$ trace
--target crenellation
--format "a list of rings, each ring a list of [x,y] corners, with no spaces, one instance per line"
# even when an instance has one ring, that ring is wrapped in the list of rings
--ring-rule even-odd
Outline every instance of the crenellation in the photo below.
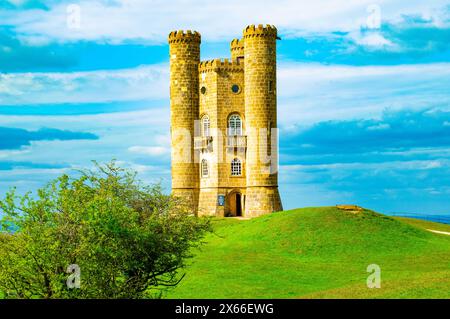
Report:
[[[239,61],[243,59],[244,57],[244,50],[245,46],[244,39],[233,39],[230,44],[231,57],[233,61]]]
[[[199,67],[199,71],[200,73],[205,72],[216,72],[220,71],[239,72],[243,72],[244,70],[244,64],[238,61],[231,61],[226,58],[224,59],[216,59],[204,61],[200,62]]]
[[[254,37],[276,37],[277,35],[277,29],[275,26],[267,24],[268,25],[264,26],[261,24],[257,25],[259,26],[251,25],[244,29],[243,36],[244,39]]]
[[[201,41],[201,36],[199,32],[195,31],[187,30],[186,32],[182,30],[177,30],[179,31],[173,31],[169,33],[169,37],[168,38],[169,44],[180,42],[193,42],[200,43]]]

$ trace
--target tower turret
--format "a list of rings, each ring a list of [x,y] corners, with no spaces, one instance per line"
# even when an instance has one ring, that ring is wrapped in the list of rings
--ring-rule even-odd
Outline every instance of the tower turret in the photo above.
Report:
[[[231,57],[232,61],[235,61],[239,59],[243,59],[244,57],[244,40],[242,39],[233,39],[230,44]]]
[[[270,212],[282,210],[281,201],[278,190],[278,160],[277,129],[276,72],[276,50],[277,30],[274,26],[250,25],[243,32],[245,69],[244,73],[245,89],[245,113],[247,128],[246,185],[247,189],[246,200],[246,212],[249,217],[258,216]]]
[[[194,209],[196,210],[198,203],[198,188],[199,184],[198,167],[198,162],[195,157],[193,144],[194,136],[194,122],[198,117],[199,93],[199,82],[198,67],[200,60],[200,47],[201,37],[199,33],[195,31],[175,31],[170,33],[168,38],[170,49],[170,100],[171,110],[172,176],[172,193],[176,196],[185,198],[187,202],[192,203]]]

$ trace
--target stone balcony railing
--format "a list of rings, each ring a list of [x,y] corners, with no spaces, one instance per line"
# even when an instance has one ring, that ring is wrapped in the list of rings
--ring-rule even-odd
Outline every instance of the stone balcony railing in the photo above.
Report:
[[[194,149],[197,150],[203,150],[207,149],[211,150],[212,149],[212,145],[213,137],[211,136],[200,136],[194,138]]]
[[[247,146],[247,136],[233,135],[229,136],[226,136],[226,147],[229,148],[246,148]]]

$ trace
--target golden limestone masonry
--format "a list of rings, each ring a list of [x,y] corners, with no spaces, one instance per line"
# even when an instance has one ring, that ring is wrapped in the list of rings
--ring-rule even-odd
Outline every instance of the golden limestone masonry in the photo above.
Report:
[[[242,39],[234,39],[231,43],[231,59],[200,61],[200,49],[201,37],[198,32],[186,31],[174,31],[169,34],[170,54],[170,82],[172,169],[172,194],[181,197],[192,206],[199,216],[204,215],[224,217],[233,216],[254,217],[273,212],[283,210],[278,189],[278,147],[276,77],[276,51],[277,29],[273,26],[251,25],[244,29]]]

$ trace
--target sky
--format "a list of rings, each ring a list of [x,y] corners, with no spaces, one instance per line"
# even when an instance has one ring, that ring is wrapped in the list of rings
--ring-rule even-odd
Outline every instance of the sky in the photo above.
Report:
[[[62,173],[72,173],[75,169],[92,167],[92,160],[107,162],[114,158],[122,165],[136,170],[145,183],[160,183],[170,192],[170,131],[168,33],[173,30],[198,30],[202,36],[202,59],[229,57],[229,44],[249,24],[272,24],[277,26],[281,40],[277,42],[278,68],[278,121],[280,141],[279,187],[285,209],[342,204],[355,204],[384,213],[450,214],[450,1],[335,0],[227,1],[98,0],[80,1],[0,0],[0,198],[13,186],[20,192],[34,191]]]

